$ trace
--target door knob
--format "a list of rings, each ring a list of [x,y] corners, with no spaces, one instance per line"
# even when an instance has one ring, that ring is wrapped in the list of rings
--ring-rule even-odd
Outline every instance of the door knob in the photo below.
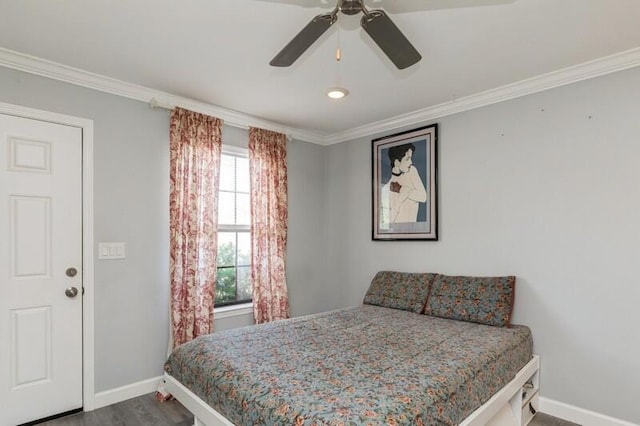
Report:
[[[75,287],[70,287],[65,290],[65,294],[68,298],[72,298],[76,297],[78,293],[78,289]]]
[[[66,274],[67,276],[72,278],[76,276],[78,271],[77,270],[76,268],[71,267],[66,270]]]

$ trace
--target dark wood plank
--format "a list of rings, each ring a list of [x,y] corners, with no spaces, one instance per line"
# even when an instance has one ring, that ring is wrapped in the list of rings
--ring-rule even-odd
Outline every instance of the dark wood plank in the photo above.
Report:
[[[537,413],[532,420],[528,426],[580,426],[580,425],[564,420],[542,413]]]
[[[177,400],[161,403],[156,400],[154,394],[149,394],[90,412],[80,413],[70,416],[43,423],[40,425],[47,426],[144,426],[150,425],[157,426],[193,426],[193,416]]]

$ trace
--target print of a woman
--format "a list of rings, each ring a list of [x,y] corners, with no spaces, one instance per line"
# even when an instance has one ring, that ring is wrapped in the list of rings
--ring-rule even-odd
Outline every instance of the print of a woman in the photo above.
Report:
[[[416,222],[418,214],[419,204],[427,201],[427,193],[424,184],[412,162],[412,157],[416,147],[410,143],[389,148],[388,153],[392,169],[391,178],[381,189],[382,215],[382,225],[388,225],[396,223]]]

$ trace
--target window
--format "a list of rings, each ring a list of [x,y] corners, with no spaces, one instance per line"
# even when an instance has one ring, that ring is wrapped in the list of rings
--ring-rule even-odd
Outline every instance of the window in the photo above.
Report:
[[[217,276],[215,294],[215,307],[250,302],[252,297],[250,266],[251,262],[250,215],[250,198],[249,163],[246,151],[224,147],[221,158],[220,179],[218,204],[218,245]]]

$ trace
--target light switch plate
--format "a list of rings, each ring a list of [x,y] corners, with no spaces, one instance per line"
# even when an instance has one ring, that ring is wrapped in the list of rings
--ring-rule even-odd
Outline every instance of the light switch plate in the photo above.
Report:
[[[98,259],[103,260],[122,259],[126,258],[126,247],[124,242],[100,242],[98,248]]]

